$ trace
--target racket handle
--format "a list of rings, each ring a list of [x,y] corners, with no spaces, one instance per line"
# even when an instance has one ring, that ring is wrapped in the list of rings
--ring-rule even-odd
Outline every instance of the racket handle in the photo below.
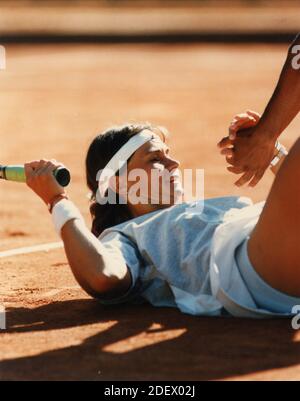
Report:
[[[26,181],[26,177],[24,167],[23,165],[13,165],[1,166],[0,164],[0,179],[4,179],[10,181],[25,183]],[[69,170],[64,167],[58,167],[57,169],[53,171],[53,174],[57,181],[61,186],[66,187],[70,182],[71,177],[70,174]]]

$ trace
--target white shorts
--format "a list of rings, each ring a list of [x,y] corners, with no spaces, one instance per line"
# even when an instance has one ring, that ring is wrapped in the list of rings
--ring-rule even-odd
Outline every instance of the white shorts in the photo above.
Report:
[[[235,256],[237,265],[240,273],[250,293],[258,308],[267,310],[274,313],[292,313],[292,308],[296,305],[300,305],[300,297],[292,297],[273,288],[262,279],[255,270],[250,261],[248,256],[247,247],[249,236],[235,249]]]

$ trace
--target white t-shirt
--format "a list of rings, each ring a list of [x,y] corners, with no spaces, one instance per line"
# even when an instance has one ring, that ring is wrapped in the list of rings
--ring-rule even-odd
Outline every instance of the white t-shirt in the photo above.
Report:
[[[105,230],[99,237],[102,244],[117,258],[124,258],[132,277],[132,284],[127,293],[117,298],[100,301],[107,305],[124,302],[138,303],[147,301],[156,306],[178,307],[182,312],[194,315],[205,315],[216,316],[229,313],[235,316],[250,317],[262,317],[273,316],[274,313],[258,309],[241,277],[235,261],[234,253],[236,248],[253,230],[266,201],[253,204],[250,198],[231,196],[208,199],[196,202],[186,202],[140,216]]]

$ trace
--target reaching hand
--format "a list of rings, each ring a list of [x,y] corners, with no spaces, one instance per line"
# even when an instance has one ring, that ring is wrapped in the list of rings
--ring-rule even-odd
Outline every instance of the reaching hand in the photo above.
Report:
[[[227,170],[233,173],[242,175],[234,184],[238,186],[242,186],[248,182],[248,185],[254,187],[260,180],[269,166],[274,154],[274,149],[276,140],[270,139],[259,132],[257,125],[261,116],[257,113],[249,110],[245,113],[236,115],[230,125],[229,130],[229,135],[221,140],[217,145],[222,149],[220,153],[226,156],[226,160],[231,166],[227,167]]]

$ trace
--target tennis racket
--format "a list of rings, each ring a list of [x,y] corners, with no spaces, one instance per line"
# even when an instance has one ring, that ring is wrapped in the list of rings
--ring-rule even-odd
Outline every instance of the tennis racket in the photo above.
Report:
[[[0,179],[17,182],[25,183],[26,179],[25,170],[23,165],[5,165],[7,166],[0,165]],[[59,167],[52,172],[57,181],[61,186],[66,187],[70,183],[71,177],[70,173],[68,169],[64,167]]]

